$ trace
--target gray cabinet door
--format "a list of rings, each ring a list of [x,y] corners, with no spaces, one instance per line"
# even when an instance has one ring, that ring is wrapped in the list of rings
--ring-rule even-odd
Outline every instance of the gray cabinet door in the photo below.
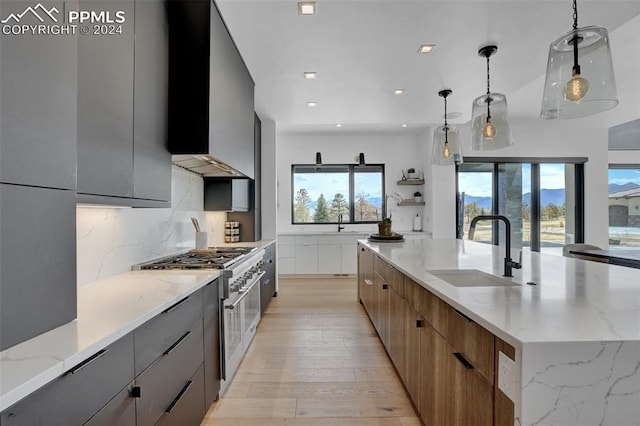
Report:
[[[161,417],[156,426],[199,426],[205,414],[206,410],[204,403],[203,396],[205,380],[204,377],[204,366],[201,366],[187,383],[183,387],[170,406]]]
[[[0,110],[0,182],[65,189],[76,189],[76,177],[77,69],[77,35],[4,35],[0,36],[0,91],[1,95]],[[5,18],[13,14],[21,14],[28,7],[37,4],[31,2],[1,0],[0,5],[0,16]],[[47,25],[55,22],[44,14],[45,22],[40,22],[31,14],[26,14],[21,20],[22,24]],[[50,15],[60,22],[63,10],[59,7]],[[57,2],[51,2],[38,11],[48,10],[53,6],[60,6]],[[77,7],[77,1],[68,1],[65,6],[69,9]]]
[[[171,351],[162,356],[140,375],[136,379],[136,385],[140,387],[141,395],[136,404],[138,426],[154,425],[171,405],[198,368],[203,362],[203,325],[202,318],[191,328],[191,333],[178,341]],[[200,393],[200,397],[204,406],[204,394]]]
[[[210,154],[233,167],[250,178],[254,178],[254,83],[232,39],[216,6],[212,3],[211,11],[210,34],[210,101],[209,118],[210,122],[209,135],[209,150]]]
[[[0,350],[4,349],[66,323],[76,318],[76,195],[73,191],[4,184],[0,184],[0,278]]]
[[[207,285],[203,288],[204,326],[204,364],[205,386],[205,406],[208,407],[217,399],[220,387],[220,346],[219,323],[219,308],[220,304],[219,295],[219,280],[215,280]]]
[[[130,394],[132,385],[125,388],[110,401],[84,425],[87,426],[135,426],[136,423],[135,400]]]
[[[134,92],[133,196],[137,198],[170,201],[171,197],[171,158],[167,144],[168,71],[168,26],[165,3],[161,0],[146,0],[135,2],[135,57]]]
[[[125,20],[121,24],[121,34],[93,34],[94,26],[89,24],[90,33],[79,37],[78,46],[78,193],[112,196],[129,197],[133,196],[133,106],[134,34],[134,0],[101,1],[93,0],[80,0],[80,8],[84,10],[97,10],[109,12],[113,17],[117,11],[125,11]]]
[[[81,425],[88,420],[133,380],[133,341],[132,334],[130,333],[71,369],[58,379],[6,410],[2,414],[2,424],[6,426],[61,425]]]

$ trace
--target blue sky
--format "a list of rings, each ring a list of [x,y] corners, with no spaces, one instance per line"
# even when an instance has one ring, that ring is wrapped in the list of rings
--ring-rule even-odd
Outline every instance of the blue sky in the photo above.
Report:
[[[478,197],[487,197],[492,195],[492,184],[491,173],[486,173],[461,173],[459,182],[460,186],[460,190],[465,192],[466,194]],[[541,188],[546,189],[557,189],[565,187],[564,174],[564,164],[541,164],[540,171]],[[531,191],[530,170],[530,164],[522,164],[522,177],[523,193],[527,193]]]
[[[640,169],[609,169],[609,183],[622,184],[632,182],[640,185]]]

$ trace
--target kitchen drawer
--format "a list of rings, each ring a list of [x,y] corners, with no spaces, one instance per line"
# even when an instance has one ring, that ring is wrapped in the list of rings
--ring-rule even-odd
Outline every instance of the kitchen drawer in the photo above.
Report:
[[[386,282],[400,295],[404,295],[404,280],[402,272],[401,272],[394,267],[387,263],[386,272]]]
[[[448,335],[448,322],[450,306],[432,293],[416,284],[420,288],[419,293],[418,306],[417,310],[431,325],[439,334],[446,338]]]
[[[488,382],[494,384],[494,335],[485,329],[463,313],[448,305],[447,315],[448,319],[447,328],[448,332],[446,337],[448,342],[468,360]]]
[[[133,383],[122,390],[85,424],[85,426],[111,426],[115,425],[122,426],[134,426],[136,423],[135,398],[131,396],[131,390]]]
[[[318,241],[319,245],[348,245],[352,244],[355,251],[356,244],[358,238],[364,238],[364,237],[352,235],[346,235],[342,236],[336,235],[332,235],[328,236],[322,236],[318,237]]]
[[[137,425],[142,426],[155,424],[193,375],[198,368],[203,362],[203,327],[202,318],[189,328],[190,334],[179,337],[171,348],[136,378],[136,386],[140,387],[141,395],[136,404],[137,418]],[[204,405],[204,390],[201,396]]]
[[[134,379],[133,353],[133,338],[131,333],[99,351],[74,367],[57,379],[3,412],[1,422],[3,426],[26,425],[24,426],[43,425],[51,426],[58,425],[81,425],[88,420]]]
[[[135,349],[135,371],[137,376],[156,359],[160,356],[175,342],[190,329],[195,322],[203,317],[203,310],[202,291],[198,290],[189,296],[179,301],[138,328],[134,331]]]
[[[278,236],[277,240],[278,242],[278,246],[287,245],[295,245],[296,241],[296,237],[294,236]]]
[[[421,286],[411,279],[405,276],[403,282],[404,280],[404,298],[414,310],[418,311],[420,306],[420,299],[422,290],[424,290]]]
[[[386,282],[386,273],[387,263],[379,257],[375,255],[374,260],[374,272],[378,273]]]
[[[184,385],[164,413],[156,425],[160,426],[198,426],[204,417],[206,409],[202,395],[204,391],[204,369],[201,365],[194,375]]]
[[[296,245],[309,246],[317,246],[318,244],[318,237],[316,236],[296,236],[295,239],[295,243]]]
[[[295,257],[295,245],[282,245],[279,247],[278,256],[280,258]]]

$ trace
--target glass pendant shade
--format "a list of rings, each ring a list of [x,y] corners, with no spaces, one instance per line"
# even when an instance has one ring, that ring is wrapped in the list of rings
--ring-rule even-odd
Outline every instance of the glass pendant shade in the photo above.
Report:
[[[474,100],[472,110],[472,150],[492,150],[502,148],[513,145],[513,140],[508,121],[508,108],[505,95],[498,93],[492,93],[480,96]],[[489,126],[487,121],[488,113],[490,114]]]
[[[440,165],[444,166],[464,163],[463,162],[463,158],[459,133],[458,128],[451,126],[440,126],[434,130],[432,157],[431,163],[435,165]],[[445,136],[445,128],[449,128],[448,129]]]
[[[574,29],[551,43],[549,53],[541,111],[541,117],[545,119],[567,119],[583,117],[611,109],[618,104],[617,93],[607,30],[597,25]],[[574,41],[577,37],[578,66],[579,74],[575,74]]]

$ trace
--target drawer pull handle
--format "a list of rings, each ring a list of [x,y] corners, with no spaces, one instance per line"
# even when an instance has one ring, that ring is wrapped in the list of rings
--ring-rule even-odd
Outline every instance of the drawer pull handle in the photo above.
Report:
[[[373,282],[371,280],[367,279],[364,280],[364,281],[366,285],[371,286],[373,286]]]
[[[475,321],[463,313],[456,309],[455,308],[455,313],[461,317],[466,321],[470,323],[472,323]]]
[[[140,386],[136,386],[132,388],[130,393],[131,397],[137,398],[141,398],[141,388]]]
[[[173,344],[162,354],[164,355],[168,355],[178,346],[191,334],[191,331],[188,331],[184,334]]]
[[[171,413],[174,407],[177,405],[181,398],[191,385],[193,381],[189,380],[183,387],[176,397],[167,408],[165,411],[167,413]]]
[[[463,364],[463,366],[467,369],[472,369],[475,367],[460,353],[453,353],[453,355],[457,358],[459,362]]]
[[[385,283],[382,285],[382,289],[388,289],[388,287],[389,287],[387,283]]]
[[[416,320],[416,328],[423,328],[424,326],[424,321],[419,319],[420,320]]]
[[[108,352],[108,349],[102,349],[90,357],[80,363],[67,372],[74,375],[87,366],[91,363],[103,356]]]
[[[190,297],[185,297],[185,298],[177,302],[171,306],[166,309],[167,310],[162,311],[162,313],[169,313],[177,308],[186,301]]]

